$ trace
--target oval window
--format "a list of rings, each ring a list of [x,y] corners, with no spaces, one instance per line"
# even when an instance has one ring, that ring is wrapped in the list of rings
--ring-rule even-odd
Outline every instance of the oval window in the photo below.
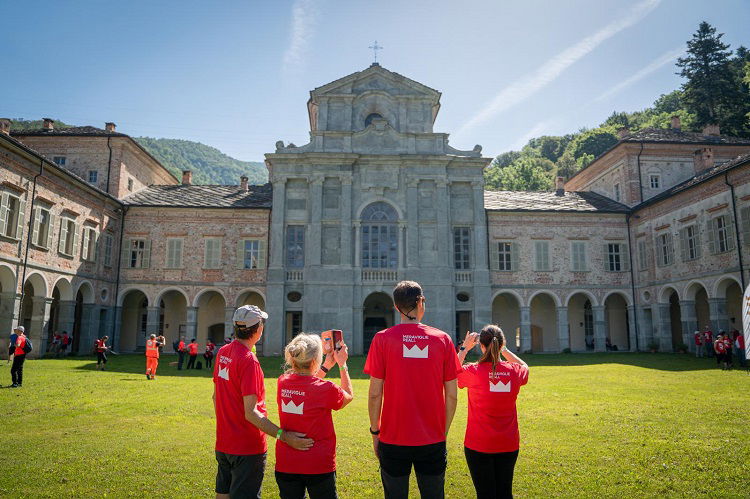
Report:
[[[301,293],[296,291],[292,291],[287,294],[287,299],[291,302],[296,302],[300,301],[302,297]]]
[[[456,295],[457,300],[460,302],[465,302],[469,301],[470,297],[469,294],[461,292]]]

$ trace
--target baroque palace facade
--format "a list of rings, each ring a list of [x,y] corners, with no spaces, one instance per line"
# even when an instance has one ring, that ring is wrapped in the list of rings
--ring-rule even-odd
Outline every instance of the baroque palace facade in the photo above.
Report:
[[[525,352],[604,351],[608,342],[619,351],[646,350],[656,343],[663,352],[691,344],[693,330],[709,325],[714,331],[740,328],[742,292],[747,284],[750,236],[750,140],[724,136],[716,126],[699,133],[683,132],[676,117],[668,130],[621,131],[620,141],[586,168],[551,192],[485,192],[482,172],[492,159],[481,156],[481,146],[459,151],[448,144],[448,135],[432,130],[440,105],[440,92],[374,64],[368,68],[312,90],[309,98],[310,143],[299,146],[278,141],[274,152],[266,155],[270,184],[222,186],[192,184],[190,171],[179,181],[137,143],[108,122],[104,129],[85,127],[57,130],[49,119],[39,131],[11,132],[9,120],[0,120],[0,330],[9,332],[15,323],[26,325],[39,355],[55,330],[73,332],[74,352],[89,352],[94,339],[108,334],[119,351],[142,351],[147,333],[162,331],[170,343],[179,336],[218,341],[231,334],[231,312],[241,304],[258,304],[270,315],[259,353],[276,356],[296,332],[341,328],[354,353],[365,353],[375,332],[395,323],[391,287],[401,279],[417,280],[423,285],[428,303],[426,322],[457,335],[492,321],[500,323],[516,348]]]

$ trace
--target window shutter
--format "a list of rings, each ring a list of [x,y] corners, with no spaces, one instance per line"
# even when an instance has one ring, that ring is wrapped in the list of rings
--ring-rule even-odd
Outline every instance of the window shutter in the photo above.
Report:
[[[610,261],[609,248],[609,243],[604,242],[603,247],[603,256],[605,264],[604,265],[605,270],[610,271],[611,271],[615,270],[612,265]]]
[[[245,240],[241,238],[238,242],[237,249],[237,268],[240,269],[244,269],[244,256]]]
[[[55,216],[49,211],[48,220],[48,224],[47,239],[45,242],[45,247],[50,250],[52,247],[53,238],[55,222]]]
[[[734,220],[728,216],[725,216],[726,224],[727,249],[727,251],[731,251],[731,250],[735,249],[736,244],[735,227]]]
[[[120,266],[126,268],[132,268],[130,259],[131,255],[131,239],[123,239],[121,245],[122,243],[121,252],[121,261]]]
[[[72,256],[76,256],[78,255],[79,243],[79,224],[74,224],[73,227],[73,231],[72,238],[73,236],[72,252]]]
[[[708,243],[709,252],[712,254],[716,254],[716,233],[714,220],[710,218],[706,223]]]
[[[82,247],[81,256],[83,260],[89,260],[89,248],[91,232],[88,228],[84,227],[82,233]]]
[[[534,243],[535,249],[535,256],[534,254],[535,260],[534,269],[538,271],[542,270],[546,270],[544,266],[543,243],[538,241]]]
[[[626,271],[630,270],[630,259],[629,244],[625,243],[622,243],[618,246],[620,247],[621,261],[621,270]]]
[[[26,200],[22,198],[19,198],[19,207],[15,237],[21,239],[23,235],[24,218],[25,212]]]
[[[694,228],[695,255],[696,259],[701,257],[702,253],[702,239],[700,233],[699,227],[697,224],[693,226]]]
[[[92,229],[90,236],[93,240],[92,254],[90,255],[91,261],[96,262],[98,257],[98,253],[99,235],[97,231],[93,230]]]
[[[519,257],[519,243],[513,242],[511,245],[511,270],[516,271],[520,270]]]
[[[174,243],[174,248],[175,246],[174,252],[175,266],[179,268],[183,268],[183,239],[177,239]]]
[[[65,249],[68,235],[68,220],[65,218],[61,218],[60,231],[58,250],[61,253],[65,253]]]
[[[750,245],[750,205],[741,209],[740,213],[741,217],[742,239],[744,245]]]
[[[490,244],[490,260],[491,270],[499,270],[499,243],[494,242]]]
[[[680,247],[681,257],[681,261],[687,261],[689,258],[689,242],[688,237],[687,228],[683,228],[679,230]]]
[[[258,267],[260,269],[266,268],[266,262],[267,258],[266,253],[266,240],[259,240],[258,243],[259,250]]]
[[[152,240],[145,240],[144,242],[144,246],[142,262],[142,268],[149,268],[150,266],[151,241]]]
[[[204,239],[204,263],[203,267],[207,269],[208,268],[210,268],[210,240],[208,239]]]
[[[31,243],[36,245],[41,246],[40,242],[38,241],[39,237],[39,233],[41,226],[41,210],[38,206],[33,209],[33,226],[32,230]]]
[[[0,206],[0,233],[4,235],[8,234],[7,227],[8,218],[9,206],[8,208],[9,200],[9,196],[7,192],[3,192],[1,197]]]

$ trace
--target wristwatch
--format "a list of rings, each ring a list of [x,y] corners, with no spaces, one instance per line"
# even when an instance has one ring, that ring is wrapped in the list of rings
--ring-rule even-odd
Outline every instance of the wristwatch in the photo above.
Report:
[[[328,373],[329,371],[330,370],[323,365],[321,365],[320,368],[320,370],[324,372],[324,373]]]
[[[461,345],[459,349],[459,351],[463,351],[466,350],[466,347],[462,345]]]
[[[380,433],[380,429],[379,429],[375,431],[371,429],[373,428],[369,428],[371,435],[379,435]]]

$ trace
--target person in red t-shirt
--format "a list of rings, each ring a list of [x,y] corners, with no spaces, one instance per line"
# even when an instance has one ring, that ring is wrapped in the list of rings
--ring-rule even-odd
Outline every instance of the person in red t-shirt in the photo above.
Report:
[[[145,352],[146,360],[146,376],[149,381],[155,379],[155,375],[158,367],[158,362],[160,354],[159,349],[161,345],[157,338],[156,334],[151,334],[149,340],[147,340]]]
[[[207,368],[211,368],[214,355],[215,344],[209,339],[206,344],[205,351],[203,355],[205,362]]]
[[[216,435],[215,454],[218,465],[216,480],[216,498],[243,497],[262,497],[260,492],[265,466],[267,449],[266,435],[274,436],[296,449],[309,449],[314,444],[312,440],[296,432],[283,430],[271,422],[266,416],[264,377],[260,364],[252,349],[262,336],[267,314],[254,305],[244,305],[236,310],[233,317],[235,340],[224,346],[217,353],[213,376],[214,388],[213,398],[216,417]]]
[[[67,350],[71,342],[71,338],[68,334],[67,331],[63,331],[60,346],[57,355],[59,357],[67,355]]]
[[[706,325],[704,329],[703,336],[703,343],[705,348],[706,356],[709,357],[713,357],[715,353],[713,346],[714,345],[713,338],[713,334],[711,330],[709,325]]]
[[[724,361],[727,369],[731,369],[733,366],[732,341],[729,336],[722,330],[720,332],[722,339],[724,343]]]
[[[735,350],[735,354],[741,367],[747,367],[747,363],[745,353],[745,345],[744,338],[743,334],[736,329],[732,330],[733,345]]]
[[[25,335],[25,328],[22,326],[17,326],[14,330],[14,335],[15,337],[11,343],[9,352],[12,357],[11,375],[13,388],[22,386],[23,370],[23,366],[26,355],[24,348],[26,344],[27,339]]]
[[[178,343],[177,341],[176,352],[178,355],[178,362],[177,366],[178,370],[182,370],[186,351],[185,336],[180,336]],[[174,342],[173,345],[174,347]]]
[[[703,335],[700,331],[696,330],[694,334],[695,350],[696,358],[701,358],[704,356],[703,339]]]
[[[101,370],[105,370],[107,359],[106,353],[108,349],[106,342],[108,340],[108,336],[104,336],[104,337],[95,341],[95,349],[97,356],[97,369]]]
[[[195,364],[197,357],[198,353],[198,349],[199,345],[194,337],[187,346],[188,353],[189,357],[186,369],[195,369]]]
[[[446,437],[454,415],[457,403],[457,389],[456,378],[461,368],[451,336],[442,331],[420,323],[425,311],[426,301],[419,284],[412,281],[400,281],[393,290],[394,305],[400,316],[400,324],[377,333],[374,337],[368,353],[364,371],[370,375],[368,407],[375,454],[379,458],[385,497],[407,497],[409,493],[409,478],[413,464],[421,497],[444,497],[445,472],[447,463]]]
[[[320,335],[299,334],[285,347],[285,360],[290,369],[279,378],[277,386],[277,400],[281,426],[305,434],[315,442],[308,452],[296,450],[281,441],[277,441],[275,475],[281,499],[297,499],[305,497],[305,490],[312,499],[333,499],[337,498],[336,485],[336,440],[331,411],[341,409],[350,403],[353,398],[353,389],[347,366],[348,352],[346,345],[341,342],[333,353],[341,375],[341,387],[316,375],[323,359],[323,345]]]
[[[716,356],[717,364],[721,366],[723,370],[727,368],[727,365],[725,357],[726,346],[722,335],[718,333],[716,340],[714,341],[713,348]]]
[[[458,376],[458,388],[468,388],[469,411],[464,442],[466,459],[478,498],[512,497],[512,481],[519,450],[519,436],[516,406],[516,399],[521,387],[527,383],[529,370],[527,364],[506,348],[506,340],[501,328],[496,325],[486,325],[479,334],[468,332],[458,355],[459,359],[463,362],[468,352],[479,343],[483,354],[477,363],[463,365],[463,370]]]

